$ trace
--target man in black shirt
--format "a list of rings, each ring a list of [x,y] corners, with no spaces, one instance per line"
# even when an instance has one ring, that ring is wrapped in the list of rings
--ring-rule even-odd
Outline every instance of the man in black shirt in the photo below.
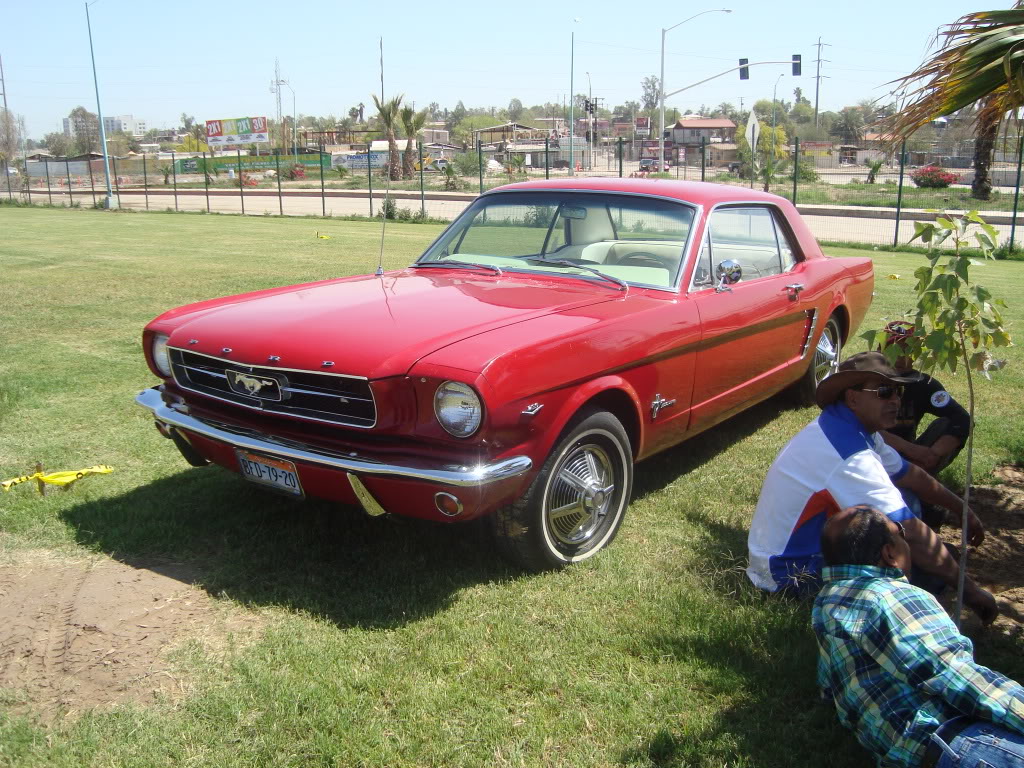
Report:
[[[944,388],[941,382],[928,375],[915,370],[909,357],[901,356],[893,364],[901,377],[912,377],[913,382],[905,384],[896,426],[881,433],[884,441],[910,461],[934,475],[946,467],[956,458],[966,441],[970,430],[970,418],[968,413]],[[901,320],[886,325],[888,335],[886,346],[893,344],[903,347],[906,338],[913,334],[914,326]],[[938,527],[944,514],[939,510],[922,509],[922,516],[932,527]],[[936,417],[919,437],[917,432],[925,413]]]

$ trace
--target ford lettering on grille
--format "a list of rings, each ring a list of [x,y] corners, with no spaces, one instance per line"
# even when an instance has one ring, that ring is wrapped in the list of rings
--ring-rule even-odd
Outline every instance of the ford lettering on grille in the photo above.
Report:
[[[372,428],[376,423],[376,408],[370,384],[365,378],[342,374],[251,366],[178,348],[169,348],[174,379],[181,388],[223,401],[269,414],[281,414],[300,418],[361,428]]]

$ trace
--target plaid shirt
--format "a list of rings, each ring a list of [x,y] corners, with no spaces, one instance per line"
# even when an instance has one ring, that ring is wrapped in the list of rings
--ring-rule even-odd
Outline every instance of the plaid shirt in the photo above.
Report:
[[[825,585],[815,600],[812,622],[819,646],[818,681],[824,698],[833,700],[841,723],[855,732],[860,743],[877,756],[879,765],[906,767],[919,766],[931,733],[944,721],[962,714],[1024,734],[1024,687],[974,662],[972,642],[959,633],[945,611],[929,593],[910,585],[900,570],[876,566],[828,566],[821,572]]]

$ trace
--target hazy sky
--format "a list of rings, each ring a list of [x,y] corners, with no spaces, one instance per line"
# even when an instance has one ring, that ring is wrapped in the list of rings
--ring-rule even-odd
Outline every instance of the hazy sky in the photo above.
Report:
[[[756,99],[771,98],[776,83],[779,97],[791,100],[796,86],[814,103],[816,42],[823,41],[820,109],[836,110],[865,98],[883,97],[893,88],[886,83],[912,70],[925,57],[939,27],[971,11],[1010,7],[1011,1],[978,4],[959,0],[874,0],[830,4],[775,0],[726,0],[726,4],[665,4],[664,8],[598,1],[569,4],[524,0],[502,3],[371,2],[345,3],[331,1],[216,3],[182,0],[168,4],[99,0],[90,7],[103,115],[131,114],[154,127],[175,126],[182,111],[201,120],[276,113],[270,87],[276,58],[295,92],[298,113],[343,116],[360,101],[372,112],[371,93],[381,93],[378,41],[383,37],[385,94],[402,94],[419,108],[428,104],[505,107],[513,97],[528,105],[563,101],[570,92],[570,69],[576,93],[590,92],[610,107],[641,98],[640,80],[659,71],[661,30],[714,6],[732,8],[732,13],[706,13],[670,31],[666,39],[666,92],[676,90],[736,65],[737,59],[780,60],[802,53],[804,76],[792,78],[786,65],[768,65],[751,70],[751,80],[741,82],[736,72],[668,99],[668,106],[689,111],[727,101],[749,107]],[[24,116],[31,138],[61,128],[61,118],[79,104],[96,111],[83,2],[4,0],[0,44],[9,109]],[[284,86],[283,112],[292,112],[292,93]]]

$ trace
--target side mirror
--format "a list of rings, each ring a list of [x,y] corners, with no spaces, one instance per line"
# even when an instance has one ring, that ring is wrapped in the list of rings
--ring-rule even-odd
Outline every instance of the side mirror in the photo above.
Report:
[[[742,278],[742,269],[739,263],[734,260],[728,259],[721,262],[716,266],[715,273],[719,283],[716,287],[716,292],[722,292],[731,290],[729,286],[739,282]]]

